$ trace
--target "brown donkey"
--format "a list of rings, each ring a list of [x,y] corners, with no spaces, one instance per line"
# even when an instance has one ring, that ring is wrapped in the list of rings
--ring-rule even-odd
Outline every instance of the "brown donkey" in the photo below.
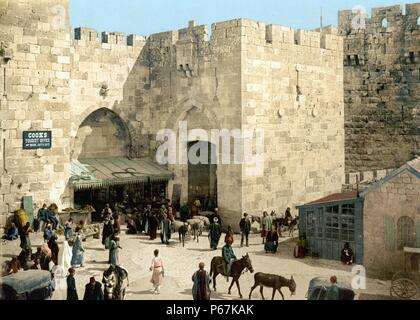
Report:
[[[254,278],[255,282],[254,286],[252,287],[249,295],[249,299],[251,299],[251,295],[254,289],[258,286],[260,286],[260,292],[264,301],[265,299],[263,293],[263,287],[273,288],[272,300],[273,300],[277,289],[284,300],[284,296],[281,290],[282,287],[288,287],[291,293],[291,295],[295,295],[296,291],[296,284],[292,276],[290,280],[287,279],[281,276],[269,274],[261,273],[260,272],[255,274]]]

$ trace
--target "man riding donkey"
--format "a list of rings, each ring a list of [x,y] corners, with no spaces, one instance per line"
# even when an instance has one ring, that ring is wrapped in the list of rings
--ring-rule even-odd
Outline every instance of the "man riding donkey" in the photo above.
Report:
[[[222,256],[226,264],[226,278],[228,282],[229,280],[229,276],[231,276],[231,269],[233,262],[237,260],[236,256],[234,253],[232,246],[233,241],[231,239],[227,239],[227,241],[225,245],[222,249]]]

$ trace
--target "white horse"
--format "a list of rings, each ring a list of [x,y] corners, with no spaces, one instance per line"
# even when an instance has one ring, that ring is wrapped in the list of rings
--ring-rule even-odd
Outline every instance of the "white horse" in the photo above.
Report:
[[[102,281],[104,285],[104,296],[105,300],[124,300],[127,288],[129,287],[128,271],[124,268],[120,266],[110,266],[110,268],[104,272]]]

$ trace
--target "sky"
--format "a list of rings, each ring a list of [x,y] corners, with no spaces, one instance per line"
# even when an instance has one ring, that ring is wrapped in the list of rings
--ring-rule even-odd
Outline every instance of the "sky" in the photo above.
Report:
[[[209,31],[211,23],[240,18],[246,18],[262,22],[266,24],[278,24],[292,27],[296,29],[314,29],[320,26],[320,14],[322,6],[324,26],[331,24],[337,26],[337,11],[342,10],[350,10],[356,6],[363,6],[370,16],[371,8],[407,3],[414,3],[419,1],[400,2],[394,0],[263,0],[70,0],[70,17],[72,27],[88,27],[93,28],[100,32],[104,31],[143,35],[147,36],[151,34],[166,31],[176,30],[187,27],[190,20],[195,20],[198,25],[205,24],[209,25]]]

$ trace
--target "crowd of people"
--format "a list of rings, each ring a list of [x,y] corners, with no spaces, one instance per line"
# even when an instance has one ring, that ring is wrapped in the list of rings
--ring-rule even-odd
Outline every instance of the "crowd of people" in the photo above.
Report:
[[[53,278],[58,269],[66,270],[67,300],[79,300],[75,279],[76,269],[84,266],[83,221],[76,224],[71,217],[60,227],[60,221],[57,217],[58,209],[54,203],[48,207],[45,203],[39,210],[32,227],[23,209],[19,210],[15,220],[5,234],[4,239],[13,241],[20,237],[21,253],[10,261],[7,268],[8,274],[30,269],[49,270]],[[135,208],[129,212],[124,212],[127,226],[127,235],[144,234],[151,240],[157,239],[159,232],[161,244],[170,244],[175,218],[175,209],[170,200],[166,199],[160,201],[158,205],[154,203],[147,204],[143,210]],[[120,265],[119,256],[122,213],[122,210],[112,210],[108,203],[100,214],[103,220],[102,239],[102,244],[105,250],[109,250],[108,262],[110,266],[116,267]],[[266,253],[277,253],[279,245],[279,230],[282,226],[277,215],[274,211],[269,215],[266,211],[260,220],[262,244]],[[204,263],[200,262],[198,270],[192,275],[193,287],[192,291],[194,300],[210,300],[210,279],[208,272],[204,270]],[[229,277],[233,263],[237,260],[233,247],[235,235],[232,226],[228,224],[221,254],[225,263],[225,277]],[[210,224],[208,228],[209,245],[212,250],[218,249],[223,230],[222,221],[217,207],[209,217]],[[152,273],[151,282],[153,286],[153,293],[159,294],[165,272],[163,259],[159,255],[159,250],[155,250],[150,269]],[[254,219],[248,213],[244,213],[238,224],[241,236],[240,247],[249,247],[249,237]],[[97,282],[93,276],[85,287],[84,300],[104,300],[104,294],[101,283]],[[201,212],[201,202],[197,200],[190,206],[185,205],[179,208],[181,213],[177,218],[184,222]],[[31,232],[42,232],[44,242],[33,254],[30,236]],[[341,261],[346,264],[352,264],[354,259],[354,253],[347,242],[342,252]],[[296,257],[303,257],[305,253],[304,239],[300,239],[301,242],[295,254]],[[287,226],[294,220],[288,207],[282,219]],[[64,239],[60,248],[57,232],[59,227],[63,230]]]

